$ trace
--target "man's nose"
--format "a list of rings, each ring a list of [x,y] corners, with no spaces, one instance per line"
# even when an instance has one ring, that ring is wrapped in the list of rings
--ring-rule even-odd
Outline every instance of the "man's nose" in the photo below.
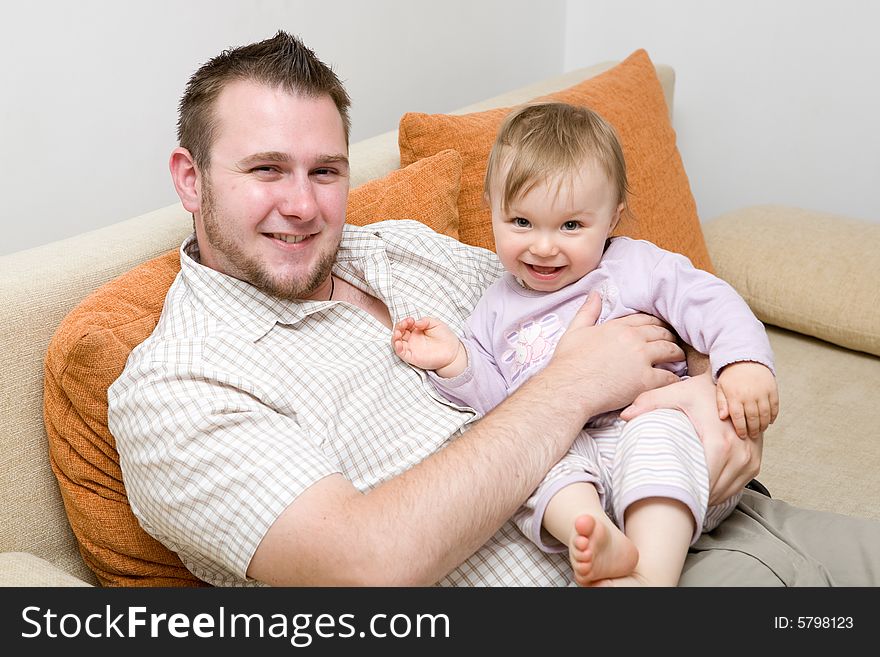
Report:
[[[298,176],[291,179],[289,184],[281,186],[280,197],[278,202],[279,210],[283,215],[305,221],[310,220],[317,214],[318,205],[312,179],[307,176],[300,177]]]

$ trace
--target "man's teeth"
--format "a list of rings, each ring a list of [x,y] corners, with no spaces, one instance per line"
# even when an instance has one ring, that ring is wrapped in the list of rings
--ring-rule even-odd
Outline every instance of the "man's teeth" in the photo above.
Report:
[[[302,241],[308,237],[307,235],[292,235],[272,234],[273,238],[289,243],[298,243]]]

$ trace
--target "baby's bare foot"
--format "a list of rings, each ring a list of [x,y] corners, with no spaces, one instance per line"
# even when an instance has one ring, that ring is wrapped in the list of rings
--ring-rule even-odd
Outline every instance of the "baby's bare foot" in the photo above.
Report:
[[[654,585],[635,570],[629,574],[621,577],[608,578],[596,580],[589,585],[592,587],[649,587]]]
[[[592,515],[583,515],[576,518],[574,527],[569,544],[569,553],[575,581],[579,586],[587,586],[597,581],[623,577],[632,573],[638,561],[638,549],[616,526],[609,522],[597,521]]]

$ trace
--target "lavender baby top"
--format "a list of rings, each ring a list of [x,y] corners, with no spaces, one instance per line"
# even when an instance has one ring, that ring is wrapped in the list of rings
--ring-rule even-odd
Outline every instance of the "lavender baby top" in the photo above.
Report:
[[[524,288],[510,273],[506,273],[486,290],[463,329],[462,338],[468,353],[468,368],[457,377],[445,379],[429,374],[440,392],[451,401],[485,414],[547,363],[563,333],[592,290],[598,291],[602,299],[601,322],[639,312],[650,314],[667,321],[684,341],[709,357],[713,379],[728,364],[739,361],[756,361],[773,370],[773,355],[763,325],[731,286],[715,276],[693,267],[684,256],[664,250],[649,242],[620,237],[611,240],[598,267],[578,281],[554,292],[540,292]],[[669,368],[679,375],[686,374],[686,364],[682,361]]]

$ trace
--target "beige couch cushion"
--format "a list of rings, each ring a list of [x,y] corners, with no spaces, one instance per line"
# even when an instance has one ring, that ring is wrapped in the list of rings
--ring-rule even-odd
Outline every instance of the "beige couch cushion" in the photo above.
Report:
[[[876,444],[880,422],[880,406],[877,402],[880,388],[880,358],[861,352],[853,351],[801,334],[770,326],[768,332],[775,357],[779,385],[780,415],[765,435],[763,461],[759,480],[767,486],[773,496],[798,506],[850,515],[880,519],[880,450]]]
[[[748,208],[724,215],[703,226],[717,274],[736,288],[763,322],[820,338],[835,344],[880,356],[880,223],[870,223],[833,215],[780,206],[765,205]]]
[[[7,552],[0,554],[0,587],[87,587],[91,585],[61,570],[50,562],[28,553],[16,552]]]
[[[705,238],[718,274],[738,289],[767,327],[775,357],[780,397],[780,415],[765,435],[763,464],[759,478],[775,496],[798,506],[880,519],[880,477],[880,455],[876,442],[880,420],[880,405],[875,402],[880,385],[880,360],[878,356],[880,323],[880,225],[788,207],[766,205],[735,211],[704,225]]]

